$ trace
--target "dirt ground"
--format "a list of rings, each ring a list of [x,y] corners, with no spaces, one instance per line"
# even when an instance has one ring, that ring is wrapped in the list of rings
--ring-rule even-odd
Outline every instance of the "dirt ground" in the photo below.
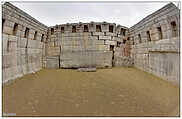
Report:
[[[75,70],[70,69],[66,69],[52,70],[44,69],[34,74],[25,75],[25,76],[19,79],[14,81],[8,85],[3,86],[3,112],[4,116],[16,113],[16,116],[179,116],[179,87],[175,86],[168,82],[160,79],[152,75],[139,70],[134,68],[114,68],[110,69],[97,69],[97,72],[78,72]]]

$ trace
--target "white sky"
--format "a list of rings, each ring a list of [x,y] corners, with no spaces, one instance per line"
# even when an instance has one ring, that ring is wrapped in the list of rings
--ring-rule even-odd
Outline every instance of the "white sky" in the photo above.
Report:
[[[165,5],[169,3],[170,2],[87,2],[35,2],[14,2],[16,1],[12,2],[11,3],[24,11],[38,20],[42,23],[48,26],[53,26],[57,24],[73,23],[82,22],[88,22],[92,21],[97,22],[101,22],[105,21],[107,22],[119,24],[127,27],[131,27],[132,26],[150,14],[161,8]]]

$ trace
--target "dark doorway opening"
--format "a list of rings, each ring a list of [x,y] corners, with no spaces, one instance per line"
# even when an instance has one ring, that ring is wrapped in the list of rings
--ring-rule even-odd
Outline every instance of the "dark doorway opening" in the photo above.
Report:
[[[76,26],[72,26],[72,32],[76,32]]]
[[[157,27],[157,28],[159,35],[159,40],[164,38],[163,37],[163,36],[161,27]]]
[[[172,37],[177,37],[177,26],[175,21],[173,21],[171,22],[172,32]]]
[[[101,25],[96,25],[96,32],[102,32],[101,27]]]
[[[147,33],[147,37],[148,41],[151,41],[150,31],[145,32]]]
[[[114,66],[114,45],[110,45],[110,51],[112,51],[112,66]]]
[[[113,33],[113,26],[111,25],[109,25],[109,32]]]
[[[88,26],[86,25],[84,25],[84,32],[88,32]]]
[[[64,27],[61,27],[61,33],[64,33]]]

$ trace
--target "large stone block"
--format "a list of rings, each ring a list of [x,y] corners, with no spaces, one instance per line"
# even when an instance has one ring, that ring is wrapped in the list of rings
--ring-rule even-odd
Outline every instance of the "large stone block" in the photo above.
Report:
[[[171,80],[175,80],[176,83],[179,83],[179,78],[178,80],[179,76],[179,54],[175,53],[163,53],[157,52],[153,52],[149,54],[149,62],[150,72],[158,76],[170,81]]]
[[[130,57],[118,56],[120,57],[115,57],[114,61],[115,59],[114,63],[114,66],[124,66],[129,67],[133,66],[133,61]]]
[[[70,68],[87,67],[103,67],[108,66],[108,67],[112,65],[113,64],[109,64],[111,63],[111,58],[112,56],[110,52],[109,51],[109,55],[108,52],[98,51],[79,51],[77,52],[63,52],[61,56],[60,57],[60,66],[63,68]]]
[[[46,68],[51,69],[58,69],[59,67],[59,57],[57,56],[50,56],[46,58]]]
[[[111,36],[99,36],[99,40],[111,40]]]
[[[93,32],[93,35],[96,36],[104,36],[104,32]]]
[[[17,36],[12,35],[8,35],[8,40],[12,42],[17,42]]]
[[[3,33],[2,39],[3,37],[2,42],[2,48],[3,54],[7,52],[8,48],[7,49],[8,45],[8,35],[4,35]]]
[[[4,26],[3,29],[3,33],[5,34],[12,35],[13,28],[6,26]]]
[[[121,41],[123,40],[119,37],[113,37],[113,39],[111,40],[116,41]]]
[[[60,47],[48,47],[47,50],[47,55],[50,56],[56,56],[60,55]]]
[[[97,36],[89,36],[88,39],[91,40],[99,40],[99,37]]]
[[[108,45],[117,45],[117,42],[115,41],[105,40],[105,44]]]
[[[107,32],[106,31],[106,36],[117,36],[117,33]]]
[[[41,47],[40,42],[39,40],[28,40],[28,44],[27,47],[30,48],[34,48],[39,49]]]
[[[109,51],[110,48],[109,45],[97,45],[97,49],[103,51]]]
[[[28,46],[28,39],[24,38],[17,38],[17,46],[20,48],[24,48]]]
[[[78,68],[77,71],[82,72],[96,72],[96,68]]]

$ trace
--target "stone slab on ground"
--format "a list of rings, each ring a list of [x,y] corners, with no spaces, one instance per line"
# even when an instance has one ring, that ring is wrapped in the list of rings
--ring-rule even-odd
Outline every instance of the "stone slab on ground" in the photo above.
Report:
[[[96,68],[78,68],[77,71],[80,72],[96,72]]]

